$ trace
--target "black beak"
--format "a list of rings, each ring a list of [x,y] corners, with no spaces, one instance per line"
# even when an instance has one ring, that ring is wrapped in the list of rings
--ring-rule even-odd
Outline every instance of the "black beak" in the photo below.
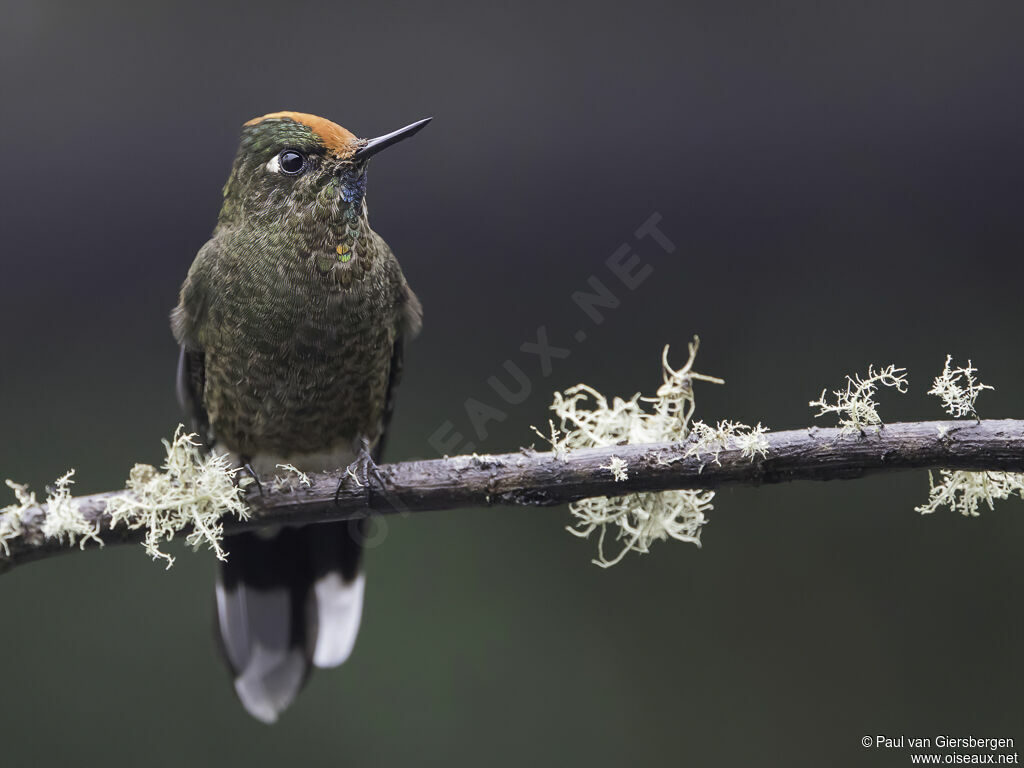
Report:
[[[364,160],[376,154],[382,150],[415,134],[431,121],[433,117],[428,117],[386,135],[371,139],[354,153],[353,160]]]

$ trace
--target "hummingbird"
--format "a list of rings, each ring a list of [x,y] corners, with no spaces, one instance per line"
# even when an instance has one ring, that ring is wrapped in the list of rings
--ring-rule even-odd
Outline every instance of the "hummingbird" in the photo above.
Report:
[[[286,463],[305,473],[356,467],[364,480],[381,456],[401,372],[404,344],[420,330],[422,310],[391,249],[369,225],[366,197],[367,164],[376,153],[422,130],[431,117],[375,139],[361,139],[328,119],[285,110],[245,122],[213,235],[194,258],[171,316],[172,332],[180,347],[177,380],[178,400],[207,449],[226,453],[258,481]],[[351,654],[361,619],[365,580],[361,567],[362,529],[356,520],[237,533],[224,539],[229,558],[221,564],[215,587],[217,631],[238,698],[252,716],[270,724],[292,703],[312,669],[340,666]]]

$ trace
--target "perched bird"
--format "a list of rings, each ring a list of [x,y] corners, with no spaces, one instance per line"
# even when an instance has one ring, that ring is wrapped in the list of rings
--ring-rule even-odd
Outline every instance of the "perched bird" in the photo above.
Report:
[[[245,122],[213,236],[199,251],[185,279],[171,325],[179,345],[178,396],[194,427],[210,450],[225,451],[256,476],[273,476],[277,464],[290,464],[302,471],[320,471],[355,465],[366,471],[381,454],[401,367],[404,342],[419,331],[422,310],[388,245],[369,225],[365,196],[367,161],[379,151],[421,130],[429,118],[373,140],[363,140],[327,119],[296,112],[276,112]],[[343,663],[351,653],[360,621],[364,591],[359,524],[339,522],[232,535],[225,542],[229,558],[221,567],[215,590],[219,635],[239,699],[252,716],[270,723],[293,701],[313,666],[332,667]]]

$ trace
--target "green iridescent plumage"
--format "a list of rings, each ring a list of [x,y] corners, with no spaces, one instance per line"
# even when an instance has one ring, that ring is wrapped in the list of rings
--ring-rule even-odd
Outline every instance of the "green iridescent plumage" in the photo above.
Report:
[[[425,122],[371,141],[360,140],[340,126],[311,115],[284,111],[246,123],[213,236],[199,252],[182,287],[179,304],[172,313],[172,329],[181,346],[178,395],[208,447],[233,453],[232,458],[258,473],[273,473],[279,461],[308,472],[336,468],[351,461],[368,482],[370,455],[379,457],[401,363],[403,340],[418,331],[421,310],[387,244],[369,226],[365,202],[367,157],[422,127]],[[360,622],[364,581],[360,568],[362,534],[359,521],[284,528],[262,534],[240,533],[225,538],[228,559],[221,567],[215,592],[220,639],[239,699],[253,716],[272,723],[297,695],[312,666],[337,667],[351,654]]]
[[[236,160],[225,188],[223,205],[213,237],[200,251],[185,282],[172,320],[176,338],[187,348],[203,351],[205,374],[201,400],[217,443],[245,457],[264,452],[285,456],[325,451],[366,437],[372,444],[380,436],[388,395],[392,354],[399,336],[418,330],[420,310],[389,247],[369,226],[364,197],[365,164],[332,154],[311,128],[288,119],[273,119],[245,127]],[[293,177],[267,169],[284,148],[298,149],[308,157],[306,172]]]

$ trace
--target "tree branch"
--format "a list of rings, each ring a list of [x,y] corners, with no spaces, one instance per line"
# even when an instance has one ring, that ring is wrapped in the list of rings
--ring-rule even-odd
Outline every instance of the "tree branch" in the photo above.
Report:
[[[756,485],[797,480],[855,479],[871,473],[913,469],[950,469],[1024,472],[1024,420],[988,420],[980,421],[940,421],[891,424],[859,434],[845,434],[837,429],[806,429],[767,433],[768,455],[751,459],[735,449],[722,450],[715,461],[706,452],[699,458],[691,454],[689,442],[583,449],[562,456],[525,449],[512,454],[469,456],[381,465],[382,487],[358,487],[348,482],[335,501],[335,493],[344,470],[310,476],[310,487],[295,483],[293,489],[264,488],[262,496],[252,489],[247,500],[252,514],[248,521],[224,521],[227,534],[283,523],[321,522],[359,518],[371,513],[408,513],[443,509],[505,505],[552,506],[596,496],[617,496],[635,492],[712,488],[732,484]],[[41,529],[46,510],[37,506],[23,515],[24,534],[8,541],[9,555],[0,550],[0,572],[20,563],[78,549],[44,537]],[[100,522],[99,536],[107,544],[141,541],[144,531],[110,528],[106,502],[125,491],[78,497],[79,509],[88,522]],[[627,479],[617,482],[608,467],[612,456],[624,460]]]

